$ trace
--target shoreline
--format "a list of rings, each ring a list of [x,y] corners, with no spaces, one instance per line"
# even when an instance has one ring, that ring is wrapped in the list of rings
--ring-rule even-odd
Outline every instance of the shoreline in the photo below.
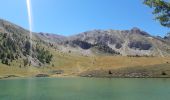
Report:
[[[97,76],[92,76],[88,77],[90,76],[86,76],[74,75],[75,76],[71,75],[72,76],[66,75],[68,76],[62,75],[64,76],[53,76],[43,77],[29,76],[21,76],[11,77],[3,76],[5,77],[0,77],[0,80],[9,80],[13,79],[11,80],[16,79],[27,79],[42,78],[77,78],[75,77],[84,78],[96,78],[111,79],[120,79],[118,78],[123,79],[129,79],[127,78],[131,79],[129,78],[140,79],[154,79],[152,78],[157,79],[164,78],[162,79],[166,78],[164,79],[170,79],[170,77],[169,76],[165,77],[121,77],[113,76],[115,77],[111,76],[110,77],[108,76],[99,76],[101,77]]]
[[[44,77],[30,76],[22,76],[10,75],[6,75],[4,76],[0,76],[0,80],[9,79],[20,79],[24,78],[22,79],[36,78],[70,78],[75,77],[79,77],[81,76],[73,75],[54,75],[56,76],[53,75]]]
[[[127,67],[123,68],[115,69],[110,68],[100,69],[93,69],[85,70],[81,72],[80,71],[74,72],[68,72],[64,70],[61,71],[61,70],[58,71],[54,70],[36,73],[30,74],[32,73],[24,74],[18,73],[6,74],[2,74],[0,75],[0,79],[7,79],[24,78],[33,78],[44,77],[55,78],[72,77],[79,77],[96,78],[170,78],[170,64],[159,64],[161,65],[144,66]]]

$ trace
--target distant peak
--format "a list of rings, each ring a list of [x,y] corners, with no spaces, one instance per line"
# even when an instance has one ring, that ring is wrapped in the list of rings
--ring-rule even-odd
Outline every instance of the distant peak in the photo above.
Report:
[[[139,31],[141,30],[137,27],[134,27],[130,30],[133,31]]]
[[[147,36],[151,36],[146,32],[141,30],[137,27],[135,27],[130,30],[131,32],[131,33],[143,35]]]

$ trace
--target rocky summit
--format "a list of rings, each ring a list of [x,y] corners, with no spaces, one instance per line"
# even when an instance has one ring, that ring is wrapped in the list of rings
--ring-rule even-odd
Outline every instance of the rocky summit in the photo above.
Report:
[[[65,52],[80,53],[78,54],[87,55],[112,55],[131,56],[158,56],[162,57],[169,56],[170,54],[170,41],[168,37],[162,38],[157,36],[153,36],[146,32],[141,30],[140,29],[135,27],[130,30],[94,30],[81,33],[76,35],[70,36],[67,37],[54,34],[42,33],[35,34],[47,41],[54,44],[58,50]]]

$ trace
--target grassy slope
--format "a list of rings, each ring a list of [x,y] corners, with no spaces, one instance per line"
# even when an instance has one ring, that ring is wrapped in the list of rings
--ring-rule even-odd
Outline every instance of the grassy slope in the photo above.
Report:
[[[74,55],[70,53],[62,53],[53,49],[50,49],[50,50],[54,57],[53,56],[53,60],[50,65],[47,65],[43,67],[39,68],[29,66],[25,67],[22,66],[20,69],[19,64],[20,63],[22,63],[22,60],[19,60],[12,63],[11,66],[7,66],[2,64],[0,64],[0,76],[10,75],[25,76],[34,76],[39,73],[42,73],[51,74],[50,71],[55,70],[64,70],[64,75],[76,75],[85,71],[97,70],[101,70],[118,69],[129,67],[133,68],[137,68],[135,66],[139,67],[138,68],[142,67],[149,68],[147,69],[152,68],[154,69],[153,65],[157,66],[161,66],[160,67],[164,65],[169,61],[170,61],[170,57],[160,58],[162,57],[131,57],[113,56],[101,56],[89,57],[77,55]]]

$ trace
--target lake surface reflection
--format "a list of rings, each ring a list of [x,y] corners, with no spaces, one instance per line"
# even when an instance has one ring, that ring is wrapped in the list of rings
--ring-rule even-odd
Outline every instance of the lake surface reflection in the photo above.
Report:
[[[0,100],[170,100],[170,79],[156,79],[158,78],[150,79],[146,79],[120,78],[111,79],[97,78],[80,78],[76,77],[78,78],[42,78],[20,79],[14,79],[0,80]]]

